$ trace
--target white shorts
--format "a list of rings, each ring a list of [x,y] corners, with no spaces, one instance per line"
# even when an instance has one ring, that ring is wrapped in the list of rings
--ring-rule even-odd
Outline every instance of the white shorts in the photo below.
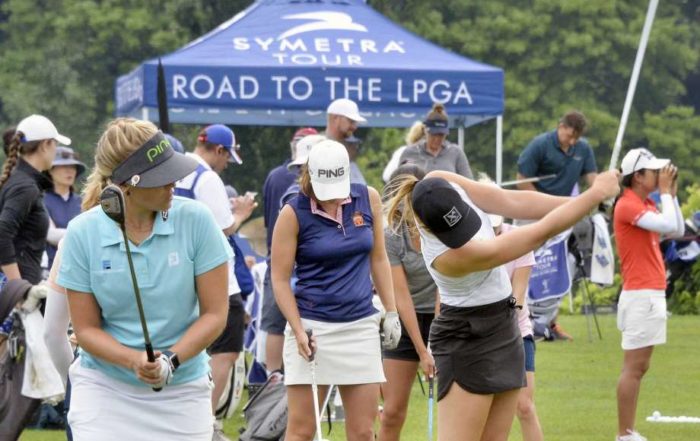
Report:
[[[380,383],[385,382],[381,354],[381,349],[379,333],[380,312],[373,315],[356,321],[344,323],[332,323],[302,319],[302,323],[305,329],[312,329],[316,339],[317,351],[315,355],[317,384],[326,385],[346,385]],[[285,385],[311,384],[310,364],[298,352],[296,339],[288,323],[285,329],[284,353]]]
[[[618,303],[617,322],[618,329],[622,332],[622,341],[621,345],[623,350],[632,350],[666,343],[666,329],[667,315],[665,294],[664,290],[633,290],[627,291],[623,290]]]
[[[207,375],[188,383],[164,387],[159,393],[149,388],[130,385],[108,376],[97,370],[83,367],[78,360],[71,365],[69,372],[72,389],[68,420],[74,441],[153,441],[157,440],[178,441],[211,441],[213,434],[213,418],[211,404],[211,392],[213,384]]]

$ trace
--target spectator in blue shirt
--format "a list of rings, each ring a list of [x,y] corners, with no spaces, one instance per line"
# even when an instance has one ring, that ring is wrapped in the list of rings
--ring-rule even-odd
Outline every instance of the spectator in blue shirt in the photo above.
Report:
[[[517,185],[518,189],[537,191],[558,196],[570,196],[581,177],[585,178],[587,185],[591,185],[597,174],[597,169],[593,152],[587,140],[582,137],[587,127],[587,121],[584,115],[577,111],[569,111],[560,120],[556,129],[539,135],[532,140],[521,154],[518,160],[518,180],[556,175],[547,179],[542,179],[536,182],[524,182]]]
[[[73,149],[63,146],[57,146],[56,155],[49,171],[53,182],[53,188],[47,191],[44,197],[44,203],[51,221],[47,238],[47,245],[46,249],[50,268],[56,253],[58,243],[64,235],[69,221],[79,214],[81,209],[82,198],[74,192],[73,186],[76,180],[86,169],[85,165],[77,159]]]

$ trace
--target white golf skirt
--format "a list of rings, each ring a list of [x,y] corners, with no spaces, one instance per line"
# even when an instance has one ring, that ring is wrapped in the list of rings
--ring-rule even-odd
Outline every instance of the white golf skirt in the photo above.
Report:
[[[211,441],[213,434],[213,418],[211,404],[211,393],[213,384],[207,375],[188,383],[165,387],[158,393],[149,388],[134,386],[114,379],[94,369],[82,367],[79,360],[71,365],[69,373],[72,388],[68,422],[71,428],[74,441],[153,441],[157,440],[178,441]]]
[[[618,304],[617,321],[618,328],[622,333],[622,340],[621,345],[623,350],[632,350],[666,343],[667,333],[667,314],[665,294],[664,290],[633,290],[627,291],[623,290],[620,296]]]
[[[380,313],[355,321],[344,323],[332,323],[301,319],[305,329],[312,329],[316,340],[317,349],[315,357],[316,365],[316,383],[322,385],[346,385],[380,383],[385,381],[382,363],[379,332]],[[312,384],[310,365],[299,353],[296,339],[288,323],[285,329],[284,351],[285,385]]]

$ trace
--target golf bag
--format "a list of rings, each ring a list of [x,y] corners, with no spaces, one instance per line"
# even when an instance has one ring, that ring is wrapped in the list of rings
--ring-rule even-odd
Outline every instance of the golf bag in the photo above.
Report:
[[[288,412],[286,391],[281,372],[272,372],[267,380],[248,401],[243,410],[246,423],[246,428],[240,437],[240,441],[278,441],[283,440],[287,424]]]
[[[536,336],[541,336],[547,339],[552,339],[550,324],[557,314],[561,299],[571,290],[571,273],[567,242],[572,230],[567,230],[549,240],[534,253],[536,262],[532,269],[529,285],[527,300],[533,322],[533,331]]]
[[[8,332],[3,337],[4,341],[0,342],[0,440],[14,440],[18,439],[22,431],[40,405],[42,401],[23,396],[22,391],[25,367],[26,353],[26,343],[24,327],[15,306],[19,302],[24,298],[32,285],[24,280],[11,280],[0,291],[0,322],[8,323],[6,319],[12,317],[13,323],[8,326]]]

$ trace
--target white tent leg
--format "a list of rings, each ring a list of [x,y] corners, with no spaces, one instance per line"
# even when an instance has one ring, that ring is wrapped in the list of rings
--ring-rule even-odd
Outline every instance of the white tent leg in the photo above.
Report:
[[[142,114],[141,119],[145,121],[149,121],[149,112],[147,107],[143,107],[142,110]]]
[[[460,148],[460,149],[464,150],[464,128],[465,127],[462,126],[458,127],[458,144]],[[466,155],[466,150],[465,153]]]
[[[496,183],[500,185],[502,181],[502,172],[503,150],[503,119],[502,115],[498,115],[496,119],[496,179]]]

